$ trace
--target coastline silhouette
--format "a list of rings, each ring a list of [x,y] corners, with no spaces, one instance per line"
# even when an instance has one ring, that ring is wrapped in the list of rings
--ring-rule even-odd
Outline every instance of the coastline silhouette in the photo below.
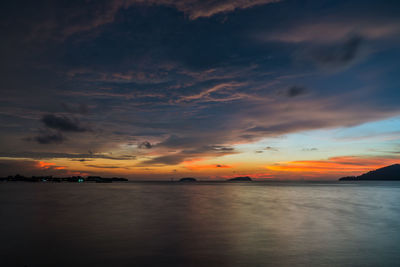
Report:
[[[227,181],[232,182],[249,182],[253,180],[248,176],[243,176],[245,177],[235,177],[227,180]]]
[[[130,181],[126,178],[117,177],[107,178],[99,176],[89,176],[85,177],[79,176],[64,177],[42,176],[34,176],[28,177],[18,174],[12,176],[12,175],[5,177],[0,177],[0,182],[55,182],[53,183],[69,182],[84,183],[82,182],[97,183],[125,182]],[[231,178],[224,180],[216,180],[212,181],[208,180],[202,182],[250,182],[254,180],[248,176],[238,177]],[[197,179],[192,177],[184,177],[180,178],[176,181],[172,179],[169,181],[163,181],[166,182],[173,182],[188,183],[201,182]],[[147,181],[150,182],[156,182],[154,181]]]
[[[359,176],[349,176],[340,178],[339,181],[392,181],[400,181],[400,164],[394,164],[389,166],[388,166],[371,171],[366,173]]]
[[[0,181],[7,182],[54,182],[58,183],[63,182],[75,182],[79,183],[86,182],[105,183],[120,182],[124,182],[129,180],[125,178],[116,177],[110,178],[106,178],[98,176],[89,176],[85,178],[81,176],[62,177],[62,178],[58,177],[48,176],[36,176],[26,177],[22,175],[17,174],[17,175],[5,177],[0,177]]]

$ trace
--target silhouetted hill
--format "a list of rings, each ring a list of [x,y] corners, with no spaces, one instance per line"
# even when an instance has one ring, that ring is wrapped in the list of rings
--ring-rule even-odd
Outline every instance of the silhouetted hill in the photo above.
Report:
[[[339,181],[361,181],[370,180],[370,181],[374,180],[391,181],[396,181],[396,180],[400,181],[400,164],[396,164],[392,165],[375,170],[369,172],[361,175],[359,176],[352,176],[340,178]]]
[[[252,179],[250,177],[246,176],[244,177],[237,177],[226,180],[228,181],[252,181]]]
[[[190,177],[184,177],[186,178],[182,178],[178,181],[181,182],[194,182],[198,181],[194,178]]]

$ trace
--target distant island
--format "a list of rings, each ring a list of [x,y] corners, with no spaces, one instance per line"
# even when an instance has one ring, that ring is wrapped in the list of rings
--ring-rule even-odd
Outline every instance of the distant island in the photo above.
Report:
[[[190,177],[187,177],[179,179],[179,182],[194,182],[198,181],[194,178]]]
[[[232,181],[233,182],[240,181],[244,181],[248,182],[253,180],[249,177],[247,176],[243,176],[245,177],[237,177],[226,180],[228,181]]]
[[[387,166],[379,169],[368,172],[359,176],[353,176],[343,177],[338,180],[341,181],[400,181],[400,164],[395,164],[393,165]]]
[[[105,183],[120,182],[124,182],[129,180],[125,178],[116,177],[110,178],[106,178],[98,176],[89,176],[85,178],[81,176],[76,176],[59,178],[51,176],[35,176],[27,177],[17,174],[17,175],[5,177],[0,177],[0,182],[55,182],[75,182],[79,183],[86,182]]]

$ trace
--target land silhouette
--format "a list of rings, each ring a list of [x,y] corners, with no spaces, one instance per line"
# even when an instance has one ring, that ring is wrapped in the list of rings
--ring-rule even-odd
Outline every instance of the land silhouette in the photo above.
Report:
[[[119,177],[115,177],[109,178],[98,176],[89,176],[85,177],[79,176],[62,177],[44,176],[36,176],[26,177],[22,175],[17,174],[4,177],[0,177],[0,182],[53,182],[57,183],[66,182],[75,182],[79,183],[86,182],[104,183],[121,182],[125,182],[129,179]],[[400,181],[400,164],[395,164],[374,170],[373,170],[358,176],[348,176],[337,179],[340,181]],[[247,176],[243,176],[239,177],[236,177],[225,180],[227,182],[249,182],[253,181],[251,177]],[[183,177],[178,180],[178,182],[198,182],[197,178],[189,177]]]
[[[62,178],[50,176],[36,176],[26,177],[22,175],[17,174],[17,175],[5,177],[0,177],[0,181],[7,182],[76,182],[80,183],[85,182],[108,183],[117,182],[121,182],[128,181],[128,179],[124,178],[116,177],[110,178],[106,178],[98,176],[89,176],[85,178],[85,177],[80,176],[62,177]]]
[[[226,181],[235,182],[245,182],[243,181],[248,182],[253,180],[248,176],[245,176],[243,177],[237,177],[229,179]]]
[[[87,182],[104,183],[121,182],[125,182],[129,179],[117,177],[107,178],[99,176],[89,176],[85,177],[79,176],[64,177],[42,176],[34,176],[28,177],[18,174],[12,175],[5,177],[0,177],[0,182],[53,182],[57,183],[64,182],[75,182],[80,183]],[[227,182],[249,182],[253,179],[247,176],[243,177],[236,177],[224,180]],[[191,177],[184,177],[179,179],[178,178],[178,182],[190,183],[199,181],[195,178]],[[218,180],[213,182],[224,182],[220,180]],[[175,182],[172,179],[171,182]]]
[[[368,172],[359,176],[349,176],[340,178],[339,181],[400,181],[400,164],[396,164],[388,166],[379,169]]]
[[[197,179],[196,179],[192,177],[185,177],[180,179],[179,178],[179,182],[197,182]]]

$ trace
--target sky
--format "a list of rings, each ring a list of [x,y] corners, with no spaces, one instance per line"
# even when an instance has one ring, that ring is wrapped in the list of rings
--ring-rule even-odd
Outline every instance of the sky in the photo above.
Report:
[[[400,162],[400,1],[280,0],[172,0],[39,1],[0,1],[0,71],[0,175],[50,175],[59,176],[84,175],[118,176],[141,180],[173,179],[187,176],[215,180],[247,175],[258,180],[327,180],[350,175],[358,175],[370,170]]]

